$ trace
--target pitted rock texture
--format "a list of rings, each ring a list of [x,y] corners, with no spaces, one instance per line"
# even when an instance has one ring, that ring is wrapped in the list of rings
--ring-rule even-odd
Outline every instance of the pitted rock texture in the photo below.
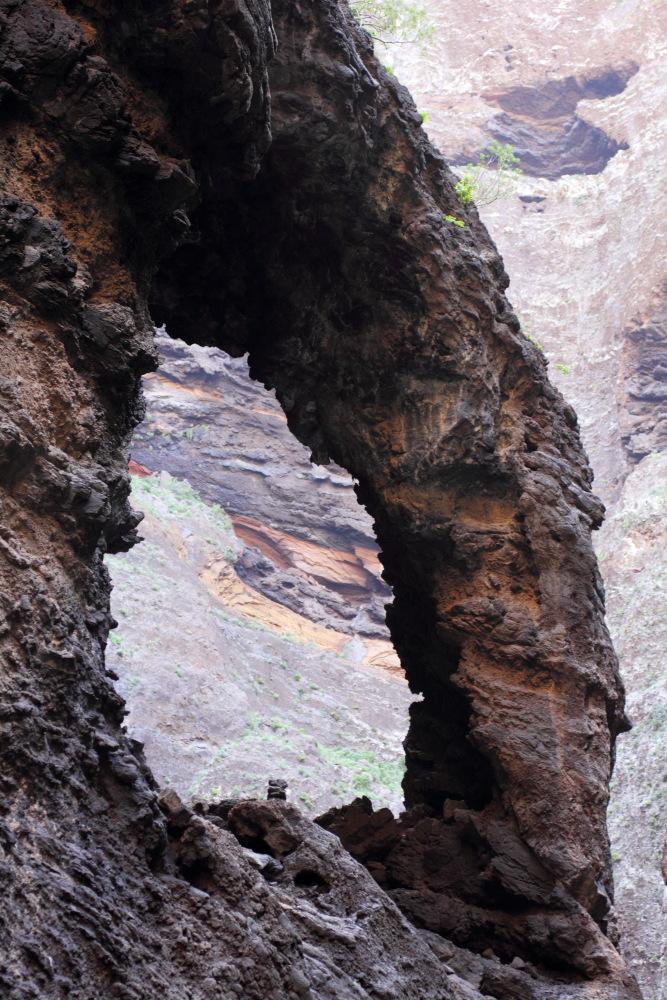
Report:
[[[583,441],[595,473],[595,488],[608,506],[618,500],[624,479],[634,464],[624,445],[627,428],[623,415],[628,399],[619,371],[625,347],[625,333],[638,316],[648,316],[653,299],[665,281],[664,247],[667,225],[664,202],[655,193],[664,158],[667,7],[657,3],[649,17],[641,6],[618,4],[612,9],[606,0],[574,0],[556,10],[524,0],[511,0],[500,6],[465,0],[453,6],[445,0],[426,0],[425,5],[438,33],[426,54],[395,46],[394,70],[411,90],[419,108],[428,114],[427,131],[449,162],[466,163],[490,140],[487,126],[498,113],[517,115],[516,94],[524,116],[573,115],[603,132],[621,147],[599,174],[574,173],[558,177],[559,161],[554,158],[545,176],[522,175],[516,194],[481,209],[481,215],[502,255],[512,280],[511,299],[525,329],[539,342],[551,363],[550,377],[577,409]],[[519,144],[538,158],[557,154],[557,146],[546,148],[533,131]],[[493,94],[506,106],[492,105]]]
[[[417,113],[393,101],[403,92],[372,62],[374,76],[362,62],[332,30],[331,8],[313,33],[307,54],[299,47],[305,9],[292,5],[273,10],[282,44],[271,70],[274,138],[265,162],[242,213],[200,219],[219,239],[218,268],[226,267],[225,232],[235,241],[236,284],[218,282],[213,300],[202,295],[207,273],[200,248],[183,247],[165,266],[153,294],[164,294],[157,318],[186,340],[221,323],[221,345],[250,350],[250,372],[275,389],[296,435],[309,444],[317,461],[335,460],[359,479],[359,496],[374,517],[387,579],[395,591],[389,626],[412,687],[425,695],[415,707],[407,745],[406,802],[439,811],[447,798],[470,796],[469,805],[480,812],[492,802],[507,841],[524,840],[565,892],[563,903],[542,901],[545,920],[559,922],[573,901],[591,942],[590,975],[618,962],[588,911],[604,923],[599,902],[609,878],[608,849],[601,819],[610,767],[610,734],[625,727],[613,653],[600,621],[601,592],[587,534],[601,516],[575,430],[576,416],[544,382],[541,355],[523,339],[500,291],[506,282],[499,260],[471,211],[464,229],[455,231],[441,216],[461,211],[443,164],[422,138]],[[201,284],[197,309],[185,309],[193,291],[184,275]],[[339,58],[331,66],[317,54],[331,45]],[[239,244],[250,250],[245,267],[239,260]],[[253,311],[242,313],[241,300],[252,301]],[[337,292],[346,288],[344,309]]]
[[[5,191],[4,340],[3,614],[2,769],[5,908],[0,983],[11,1000],[44,996],[149,998],[331,997],[329,973],[341,968],[337,997],[394,996],[389,949],[412,962],[400,995],[453,996],[460,986],[436,968],[384,895],[376,897],[384,913],[346,964],[337,934],[326,937],[307,906],[282,907],[228,832],[201,818],[170,834],[139,748],[122,731],[122,704],[104,671],[109,586],[101,556],[132,544],[137,519],[127,506],[127,436],[142,415],[138,377],[156,363],[145,304],[153,266],[159,266],[150,294],[154,318],[181,336],[250,355],[250,373],[275,389],[292,429],[321,464],[332,458],[358,479],[358,495],[375,519],[386,579],[396,593],[389,625],[412,688],[423,693],[408,734],[407,802],[427,812],[468,795],[465,825],[483,832],[472,844],[471,868],[489,863],[499,878],[475,884],[475,899],[457,899],[466,918],[476,906],[486,914],[485,939],[501,947],[506,915],[527,950],[539,952],[535,928],[563,943],[556,971],[551,950],[538,955],[548,980],[532,992],[553,997],[562,976],[586,976],[572,996],[635,998],[637,989],[603,928],[611,886],[604,816],[614,737],[627,723],[589,533],[601,518],[572,410],[548,383],[540,354],[524,338],[503,294],[507,281],[500,259],[473,209],[456,230],[442,216],[460,211],[447,167],[426,139],[410,96],[374,60],[368,39],[334,1],[274,3],[278,53],[270,68],[273,140],[269,150],[267,66],[275,41],[267,4],[153,3],[136,7],[94,2],[52,7],[38,0],[5,0],[0,9],[4,101],[2,176]],[[529,855],[554,890],[532,899],[501,863]],[[516,995],[515,971],[485,976],[481,988],[499,998]],[[434,912],[449,908],[452,857],[444,863]],[[345,885],[364,876],[343,853]],[[475,946],[472,920],[461,937]]]
[[[664,473],[650,461],[652,452],[664,448],[661,354],[667,218],[664,199],[656,196],[656,179],[663,171],[667,69],[667,6],[655,4],[649,17],[643,5],[610,5],[604,0],[576,0],[556,8],[520,0],[489,6],[470,0],[453,5],[440,0],[425,0],[429,15],[440,29],[425,56],[396,46],[395,72],[409,85],[419,107],[429,114],[428,131],[445,155],[465,163],[462,146],[472,151],[486,142],[486,126],[495,114],[481,95],[520,93],[522,99],[558,93],[557,83],[585,78],[593,67],[640,67],[615,94],[572,94],[572,104],[557,109],[569,115],[577,99],[576,115],[629,148],[618,151],[599,175],[571,174],[553,180],[522,175],[515,195],[481,209],[481,214],[501,252],[512,279],[511,298],[524,327],[541,344],[551,364],[550,375],[578,412],[582,437],[595,474],[594,486],[608,507],[610,522],[597,539],[607,589],[611,588],[610,627],[628,689],[631,717],[641,731],[621,738],[617,750],[617,775],[611,802],[621,947],[648,998],[667,998],[664,958],[667,930],[655,849],[655,828],[667,825],[667,803],[660,791],[661,729],[645,723],[647,698],[657,713],[664,711],[664,693],[655,676],[664,645],[659,631],[665,608],[660,579],[664,545],[659,532],[634,530],[635,512],[644,508],[649,521],[664,486]],[[545,153],[534,133],[525,137],[537,156]],[[556,109],[542,102],[534,110],[545,117]],[[646,767],[649,741],[652,764]],[[509,103],[502,113],[516,112]]]

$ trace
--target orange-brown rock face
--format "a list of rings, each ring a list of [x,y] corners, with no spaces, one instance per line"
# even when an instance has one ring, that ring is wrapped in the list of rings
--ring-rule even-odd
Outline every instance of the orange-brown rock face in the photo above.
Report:
[[[389,625],[412,689],[422,693],[408,734],[407,821],[389,862],[394,898],[414,922],[470,948],[531,961],[533,975],[500,965],[481,984],[487,995],[548,997],[573,996],[624,999],[638,994],[608,936],[611,891],[604,817],[614,738],[626,720],[589,533],[601,517],[571,410],[547,381],[539,353],[525,340],[503,294],[507,281],[499,257],[473,210],[459,228],[443,217],[462,214],[445,164],[427,142],[408,94],[382,71],[363,35],[334,1],[275,0],[273,16],[280,47],[270,69],[273,141],[268,153],[266,72],[274,38],[266,4],[155,2],[131,9],[98,2],[56,5],[8,0],[0,5],[4,80],[2,244],[3,320],[3,689],[3,863],[9,895],[0,980],[8,996],[137,997],[397,997],[427,1000],[457,995],[458,985],[388,899],[326,835],[273,808],[238,818],[192,816],[165,802],[163,821],[141,753],[121,731],[122,710],[104,674],[103,649],[110,618],[102,552],[130,545],[136,520],[126,507],[126,438],[139,413],[137,376],[154,364],[145,304],[153,264],[161,257],[151,293],[153,317],[183,337],[249,354],[252,374],[276,390],[292,429],[321,463],[333,458],[358,480],[358,496],[375,519],[386,579],[396,592]],[[299,847],[303,865],[274,886],[258,849],[279,859]],[[321,869],[328,852],[336,879]],[[358,877],[364,892],[345,890]]]

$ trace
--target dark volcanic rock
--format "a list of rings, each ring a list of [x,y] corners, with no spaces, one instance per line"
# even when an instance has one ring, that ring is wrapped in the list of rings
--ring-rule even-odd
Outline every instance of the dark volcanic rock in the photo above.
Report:
[[[501,261],[472,208],[459,229],[442,218],[461,211],[447,167],[426,140],[410,97],[374,60],[369,39],[334,1],[275,0],[273,14],[280,45],[270,71],[273,142],[269,151],[267,66],[275,45],[268,3],[68,3],[64,7],[27,0],[0,4],[0,63],[6,112],[2,127],[3,229],[2,514],[0,579],[2,679],[0,690],[3,902],[0,984],[10,1000],[47,997],[199,1000],[396,997],[445,999],[463,989],[370,877],[332,839],[280,803],[237,804],[223,817],[164,818],[139,746],[122,730],[123,707],[104,669],[110,587],[102,555],[131,545],[138,518],[127,506],[127,439],[142,415],[139,376],[156,364],[146,306],[149,285],[154,316],[180,335],[250,356],[250,373],[275,389],[292,429],[322,464],[333,458],[358,480],[358,495],[375,519],[386,577],[396,593],[390,624],[412,688],[425,697],[412,711],[405,790],[412,820],[390,856],[406,912],[444,931],[456,911],[458,943],[506,952],[507,940],[545,969],[534,995],[618,999],[638,994],[605,929],[611,888],[604,812],[615,736],[626,724],[616,663],[603,620],[603,597],[589,535],[601,517],[571,410],[548,383],[540,353],[524,338],[503,294],[507,281]],[[250,851],[275,855],[284,868],[273,890],[236,838]],[[513,972],[483,978],[497,997],[517,995]],[[468,805],[448,819],[447,800],[465,798]],[[464,854],[469,883],[460,878],[458,853]]]
[[[580,100],[599,100],[622,93],[628,82],[637,72],[639,68],[635,62],[624,62],[623,64],[605,69],[589,71],[585,74],[547,81],[538,87],[519,86],[506,91],[493,94],[485,94],[485,99],[497,105],[508,113],[532,118],[537,121],[546,121],[570,117],[575,111]]]
[[[621,149],[628,149],[627,144],[619,144],[599,128],[574,115],[560,121],[549,120],[536,122],[507,114],[501,114],[490,120],[488,129],[493,138],[502,143],[510,143],[520,161],[521,168],[525,173],[554,180],[567,174],[596,174],[602,172],[611,158]]]

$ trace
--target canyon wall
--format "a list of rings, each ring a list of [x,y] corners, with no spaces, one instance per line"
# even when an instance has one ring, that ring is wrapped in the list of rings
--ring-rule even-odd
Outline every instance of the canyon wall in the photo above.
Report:
[[[427,53],[397,47],[394,54],[395,71],[409,84],[419,108],[428,114],[428,131],[450,162],[466,164],[495,138],[513,144],[524,171],[514,195],[480,209],[512,278],[511,297],[526,330],[539,342],[550,361],[550,376],[576,408],[595,475],[594,486],[610,510],[597,544],[609,596],[610,626],[627,684],[634,732],[620,740],[611,814],[623,948],[649,999],[660,1000],[667,996],[664,968],[666,933],[659,851],[667,814],[662,788],[664,694],[659,672],[664,650],[661,621],[667,612],[660,581],[664,542],[659,520],[666,473],[659,455],[664,449],[664,359],[667,214],[664,199],[666,12],[664,4],[604,3],[593,0],[574,0],[551,9],[516,0],[495,8],[474,1],[453,5],[431,0],[426,5],[437,31]]]
[[[550,384],[540,351],[524,338],[503,294],[508,280],[494,245],[472,207],[460,229],[444,217],[461,211],[448,168],[427,140],[409,94],[374,60],[370,40],[336,3],[275,2],[271,16],[266,4],[152,2],[130,10],[110,3],[5,0],[0,7],[2,98],[3,471],[2,588],[2,861],[7,889],[0,980],[9,997],[230,997],[480,997],[443,961],[442,936],[485,960],[478,989],[493,997],[638,997],[637,987],[616,949],[606,809],[614,739],[628,725],[589,532],[601,519],[573,410]],[[140,746],[123,731],[123,707],[105,667],[110,585],[102,557],[133,545],[138,519],[128,505],[127,444],[143,412],[138,378],[157,364],[147,303],[154,319],[185,339],[250,355],[250,374],[275,390],[290,427],[320,465],[334,460],[357,480],[357,495],[374,519],[385,579],[395,592],[388,625],[412,690],[424,697],[412,706],[404,789],[409,815],[392,835],[392,900],[330,834],[279,802],[230,803],[189,811],[172,792],[159,798]]]
[[[157,468],[187,479],[208,503],[220,504],[231,517],[235,532],[246,546],[234,565],[243,581],[269,599],[340,635],[356,638],[361,659],[399,670],[399,663],[391,645],[384,618],[391,591],[384,582],[372,522],[355,497],[353,479],[339,466],[315,466],[309,459],[309,451],[290,434],[284,414],[276,399],[248,376],[247,363],[212,349],[191,347],[162,335],[156,341],[162,360],[159,371],[144,378],[148,412],[132,441],[132,459],[147,472]]]

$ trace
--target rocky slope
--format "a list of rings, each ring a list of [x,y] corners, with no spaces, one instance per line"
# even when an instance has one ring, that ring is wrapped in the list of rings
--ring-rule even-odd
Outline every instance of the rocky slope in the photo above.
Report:
[[[132,500],[146,515],[141,527],[144,542],[128,553],[107,558],[114,585],[112,611],[119,624],[112,636],[106,664],[119,675],[119,690],[127,701],[129,731],[143,743],[154,774],[161,787],[172,786],[186,799],[210,801],[223,797],[264,796],[270,775],[288,780],[290,797],[304,812],[316,815],[334,803],[345,803],[360,794],[370,794],[376,804],[400,811],[404,737],[411,698],[402,674],[362,662],[364,642],[316,624],[303,613],[295,614],[243,582],[238,572],[249,552],[221,510],[204,504],[189,485],[162,472],[156,479],[135,479]],[[189,441],[184,438],[180,457],[184,461]]]
[[[397,887],[407,912],[430,912],[433,930],[444,934],[457,913],[457,947],[492,950],[500,959],[479,984],[494,997],[637,997],[636,986],[614,946],[609,853],[604,817],[614,738],[626,725],[617,666],[608,636],[589,529],[600,520],[572,410],[548,383],[540,353],[524,338],[503,294],[507,281],[499,256],[473,209],[456,232],[444,217],[458,210],[450,173],[424,136],[413,102],[374,60],[369,42],[334,0],[214,5],[158,1],[144,5],[6,0],[0,7],[3,124],[1,237],[3,298],[2,551],[2,860],[8,904],[3,911],[1,983],[9,997],[234,997],[439,997],[471,994],[384,892],[333,838],[277,802],[191,813],[169,795],[160,803],[140,746],[123,731],[123,707],[104,665],[110,586],[102,555],[131,547],[138,518],[128,508],[127,443],[142,413],[138,378],[157,363],[146,305],[174,334],[250,356],[250,373],[275,390],[291,429],[323,465],[332,458],[358,480],[357,493],[375,521],[386,581],[395,590],[389,626],[412,689],[424,696],[411,710],[405,790],[411,813],[399,834],[412,856]],[[460,879],[460,854],[472,878]]]
[[[621,665],[629,692],[629,707],[634,729],[623,742],[618,755],[612,793],[610,824],[625,952],[644,987],[646,998],[662,998],[665,994],[665,919],[663,906],[665,894],[660,865],[667,811],[665,760],[667,693],[663,663],[667,639],[667,585],[666,545],[667,455],[655,453],[643,459],[626,479],[621,498],[604,526],[598,552],[607,587],[609,623],[615,637]]]

